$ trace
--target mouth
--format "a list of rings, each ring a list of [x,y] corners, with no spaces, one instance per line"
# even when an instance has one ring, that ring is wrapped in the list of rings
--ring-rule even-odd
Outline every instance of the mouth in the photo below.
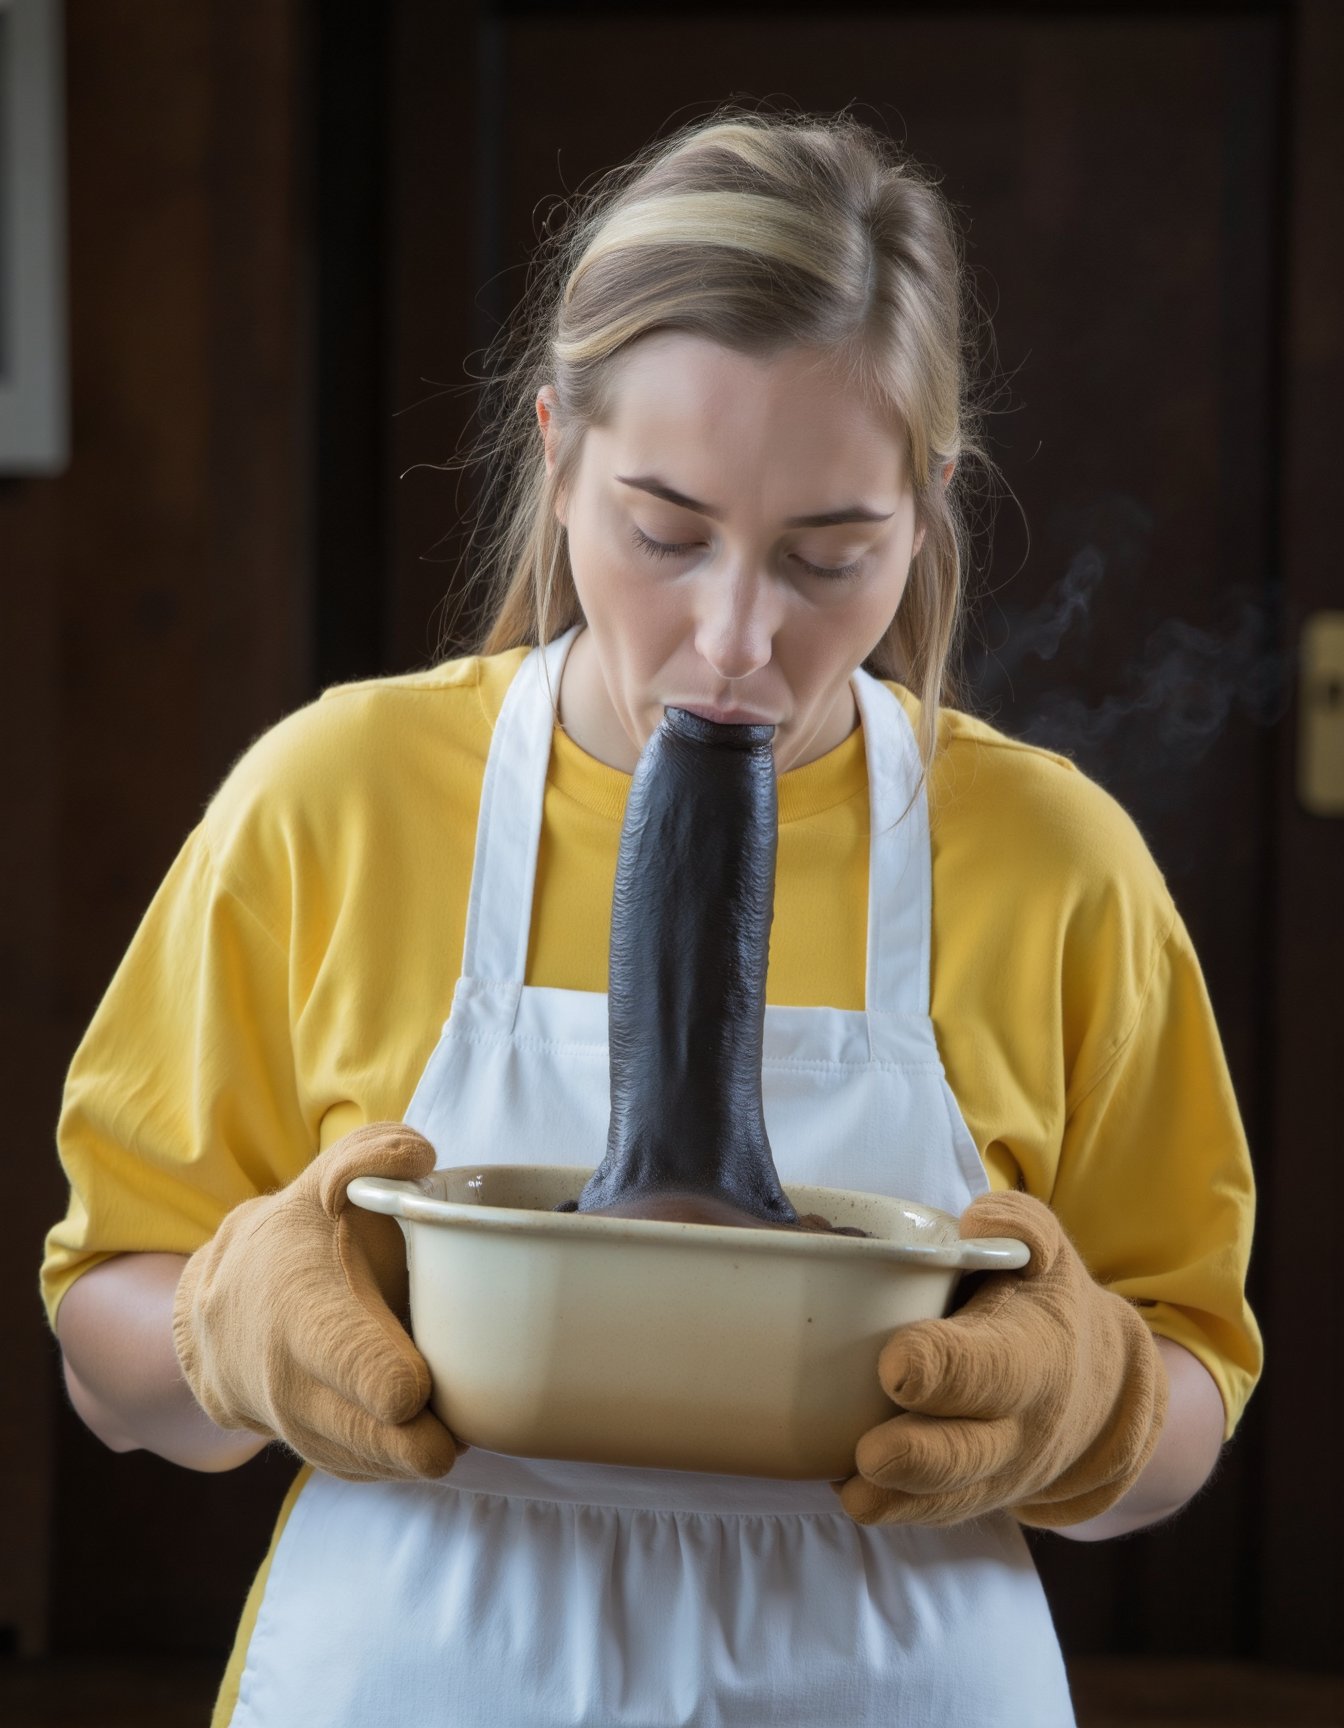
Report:
[[[772,717],[754,710],[739,708],[718,708],[706,705],[674,702],[666,705],[680,708],[699,717],[718,724],[761,725],[777,726],[781,723]]]

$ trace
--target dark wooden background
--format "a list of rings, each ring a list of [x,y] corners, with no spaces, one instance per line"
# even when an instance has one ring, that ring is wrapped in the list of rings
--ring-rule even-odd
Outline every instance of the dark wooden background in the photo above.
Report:
[[[34,1291],[41,1235],[65,1204],[51,1140],[65,1064],[161,874],[227,766],[256,733],[334,679],[423,664],[433,656],[472,484],[444,468],[471,413],[470,371],[521,287],[546,207],[663,130],[731,98],[819,110],[851,104],[937,169],[968,222],[970,257],[994,319],[1004,390],[991,437],[1014,496],[1000,507],[969,663],[978,707],[1000,725],[1070,751],[1122,799],[1149,838],[1201,952],[1255,1154],[1263,1199],[1252,1291],[1268,1337],[1270,1370],[1212,1487],[1172,1526],[1098,1548],[1042,1537],[1036,1549],[1067,1651],[1252,1658],[1309,1669],[1340,1669],[1339,1276],[1343,823],[1305,814],[1295,798],[1297,642],[1306,616],[1344,604],[1336,541],[1338,406],[1344,394],[1338,183],[1344,158],[1344,13],[1328,0],[1235,5],[718,7],[711,13],[404,0],[363,10],[258,0],[69,0],[66,8],[74,457],[59,479],[0,480],[0,691],[9,815],[0,933],[10,1218],[0,1280],[5,1395],[0,1410],[0,1648],[69,1655],[223,1652],[290,1471],[273,1457],[217,1478],[102,1450],[69,1413]]]

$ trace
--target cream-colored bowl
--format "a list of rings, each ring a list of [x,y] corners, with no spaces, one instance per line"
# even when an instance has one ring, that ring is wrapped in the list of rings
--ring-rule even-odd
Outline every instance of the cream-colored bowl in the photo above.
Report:
[[[483,1165],[439,1170],[419,1183],[361,1176],[349,1185],[353,1203],[397,1218],[407,1239],[412,1333],[432,1372],[431,1407],[461,1441],[493,1451],[533,1457],[800,1479],[847,1477],[859,1435],[895,1411],[878,1383],[875,1366],[883,1341],[901,1323],[945,1315],[964,1271],[1021,1268],[1029,1256],[1023,1243],[1005,1239],[960,1241],[953,1216],[905,1200],[820,1187],[786,1185],[794,1208],[870,1232],[866,1238],[555,1213],[555,1205],[577,1197],[592,1171],[587,1168]]]

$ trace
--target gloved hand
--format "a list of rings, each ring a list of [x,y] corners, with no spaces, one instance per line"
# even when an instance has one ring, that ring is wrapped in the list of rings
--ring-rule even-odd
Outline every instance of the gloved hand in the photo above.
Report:
[[[189,1258],[177,1290],[173,1318],[174,1343],[185,1376],[203,1410],[221,1427],[246,1429],[283,1441],[306,1461],[349,1480],[435,1478],[451,1468],[458,1449],[448,1429],[427,1408],[430,1372],[390,1303],[403,1300],[406,1261],[394,1222],[361,1211],[346,1200],[347,1184],[358,1174],[415,1179],[434,1169],[435,1150],[420,1134],[399,1123],[383,1123],[356,1130],[332,1145],[283,1190],[243,1202],[227,1215],[213,1237]]]
[[[859,1523],[950,1524],[1005,1508],[1026,1525],[1056,1527],[1082,1522],[1109,1508],[1132,1485],[1152,1453],[1165,1414],[1168,1378],[1152,1335],[1130,1302],[1094,1282],[1052,1211],[1030,1195],[1010,1192],[978,1196],[960,1217],[962,1238],[1012,1236],[1028,1244],[1032,1258],[1022,1271],[988,1274],[965,1306],[945,1320],[915,1322],[896,1330],[881,1352],[877,1369],[884,1389],[903,1412],[862,1435],[855,1450],[858,1473],[838,1487],[844,1509]]]

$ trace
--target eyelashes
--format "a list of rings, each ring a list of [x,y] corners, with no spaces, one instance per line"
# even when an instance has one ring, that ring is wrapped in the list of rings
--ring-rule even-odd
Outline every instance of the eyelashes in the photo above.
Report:
[[[667,544],[650,538],[636,525],[632,525],[632,541],[635,546],[649,556],[659,559],[684,556],[694,550],[694,545]],[[799,556],[798,562],[808,574],[824,579],[837,580],[851,579],[860,574],[862,567],[861,561],[834,568],[818,566]]]
[[[654,540],[643,533],[638,526],[632,526],[632,542],[640,549],[655,558],[664,558],[683,555],[691,550],[691,546],[670,545]]]
[[[862,572],[862,564],[860,560],[840,567],[823,567],[815,565],[800,557],[799,562],[808,573],[822,578],[834,580],[848,580],[856,577]]]

